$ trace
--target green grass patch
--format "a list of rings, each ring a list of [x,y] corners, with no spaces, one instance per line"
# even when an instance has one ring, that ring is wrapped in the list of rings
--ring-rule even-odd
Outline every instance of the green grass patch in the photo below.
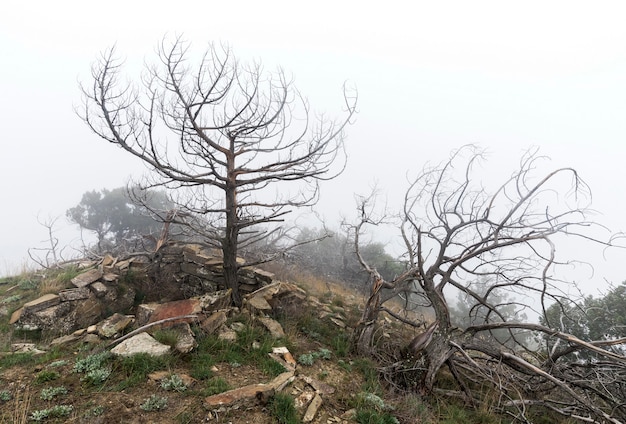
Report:
[[[285,424],[297,424],[301,422],[298,415],[293,397],[284,393],[277,393],[271,400],[268,406],[270,414],[276,419],[278,423]]]
[[[34,381],[38,384],[42,384],[48,382],[53,381],[59,378],[60,374],[56,371],[52,370],[43,370],[36,375]]]
[[[225,392],[232,389],[231,388],[227,381],[220,377],[216,377],[209,379],[206,383],[205,388],[200,392],[204,396],[209,396]]]
[[[126,388],[136,386],[140,384],[144,384],[147,378],[147,375],[155,371],[170,369],[174,363],[174,357],[167,355],[156,357],[143,353],[124,357],[116,358],[113,364],[113,371],[117,377],[122,378],[113,390],[120,391]]]
[[[179,334],[176,330],[168,329],[156,330],[152,335],[156,340],[163,344],[167,345],[171,347],[175,347],[176,343],[178,342]]]

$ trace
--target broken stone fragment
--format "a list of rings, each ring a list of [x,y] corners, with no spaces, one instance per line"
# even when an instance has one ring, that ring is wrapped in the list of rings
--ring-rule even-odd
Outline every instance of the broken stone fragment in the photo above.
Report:
[[[121,356],[128,356],[143,353],[153,356],[161,356],[169,353],[170,347],[159,342],[147,333],[143,332],[123,341],[118,345],[111,349],[111,353]]]
[[[10,325],[15,324],[19,320],[24,309],[23,307],[22,307],[13,312],[10,318],[9,323]]]
[[[103,274],[101,270],[95,269],[91,269],[75,277],[71,280],[72,284],[76,287],[84,287],[89,285],[95,282],[101,278]]]
[[[59,296],[54,294],[47,294],[38,298],[24,304],[23,307],[25,313],[34,313],[39,311],[59,304],[61,300]]]
[[[103,283],[99,282],[95,282],[89,286],[92,292],[99,298],[103,297],[107,294],[108,290],[106,286]]]
[[[335,393],[335,388],[323,382],[317,380],[309,376],[303,376],[302,379],[314,389],[317,393],[325,395],[329,395]]]
[[[56,338],[50,342],[51,347],[52,346],[59,345],[63,345],[74,342],[81,339],[82,333],[81,335],[77,335],[74,333],[71,334],[67,335]]]
[[[115,274],[116,273],[108,272],[110,273],[105,273],[102,277],[102,281],[108,282],[111,283],[116,281],[119,279],[119,275]]]
[[[258,317],[258,319],[267,329],[270,333],[272,337],[277,339],[285,337],[284,331],[280,323],[268,317]]]
[[[81,288],[76,288],[63,290],[58,293],[59,297],[62,302],[71,301],[75,301],[89,298],[90,290],[85,287]]]
[[[200,325],[203,330],[208,334],[213,334],[227,321],[227,317],[225,311],[220,311],[212,314],[207,317],[202,321]]]
[[[33,343],[15,343],[11,345],[11,349],[12,353],[23,353],[42,354],[46,352],[35,347],[37,346]]]
[[[302,420],[305,423],[312,422],[316,415],[322,403],[322,398],[318,395],[320,394],[316,394],[312,401],[310,403],[304,416]]]
[[[99,336],[105,338],[111,338],[122,333],[126,328],[134,322],[134,317],[132,316],[116,313],[111,316],[98,324],[97,325],[97,331]]]
[[[264,314],[271,311],[272,308],[267,301],[262,295],[254,295],[245,300],[245,305],[252,314]]]
[[[294,371],[280,374],[270,382],[266,384],[253,384],[205,398],[204,403],[205,408],[212,410],[222,407],[232,407],[236,405],[255,403],[261,402],[262,403],[266,402],[273,396],[275,392],[282,390],[289,382],[293,381],[294,375]]]
[[[196,341],[193,333],[188,323],[181,323],[183,324],[178,324],[172,328],[177,334],[177,340],[175,346],[176,350],[182,353],[188,353],[192,351],[198,345]]]
[[[200,299],[202,310],[205,313],[229,308],[231,304],[232,300],[232,289],[227,289],[210,294],[206,294],[200,297]]]

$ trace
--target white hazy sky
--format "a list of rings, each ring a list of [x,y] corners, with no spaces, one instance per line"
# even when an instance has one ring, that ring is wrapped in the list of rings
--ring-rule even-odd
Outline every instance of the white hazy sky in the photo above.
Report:
[[[624,230],[623,217],[626,206],[626,3],[622,1],[385,1],[196,1],[28,1],[6,0],[0,13],[0,194],[0,275],[19,270],[29,247],[40,247],[48,235],[36,221],[60,216],[58,230],[63,243],[70,243],[78,234],[64,218],[65,210],[77,204],[85,190],[121,187],[131,175],[140,175],[144,169],[134,159],[94,136],[73,111],[80,102],[78,81],[89,81],[89,66],[99,52],[115,43],[131,65],[151,55],[157,42],[166,34],[183,34],[199,48],[208,41],[227,41],[241,58],[259,58],[269,70],[279,65],[294,76],[296,84],[316,109],[336,113],[341,105],[341,86],[346,79],[358,86],[360,111],[355,124],[348,129],[349,168],[340,179],[326,185],[320,209],[330,221],[352,213],[354,192],[364,193],[375,180],[392,205],[403,192],[406,172],[445,158],[451,149],[467,143],[477,143],[489,149],[498,163],[515,165],[523,149],[539,145],[542,153],[551,157],[554,165],[576,167],[592,188],[599,221],[614,231]],[[595,262],[596,274],[579,277],[596,285],[626,280],[622,265],[626,252],[618,250]]]

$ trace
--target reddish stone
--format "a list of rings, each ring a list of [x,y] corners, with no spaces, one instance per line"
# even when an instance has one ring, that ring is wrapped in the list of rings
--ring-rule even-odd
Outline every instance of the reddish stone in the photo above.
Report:
[[[154,310],[150,317],[149,322],[154,322],[170,318],[187,315],[200,313],[202,309],[200,299],[185,299],[182,300],[164,303],[157,306]]]

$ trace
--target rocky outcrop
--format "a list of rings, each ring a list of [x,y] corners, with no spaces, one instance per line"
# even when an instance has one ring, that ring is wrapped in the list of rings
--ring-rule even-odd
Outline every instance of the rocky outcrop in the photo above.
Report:
[[[12,315],[10,322],[17,328],[27,330],[41,330],[55,334],[69,334],[76,330],[90,326],[115,313],[136,314],[138,327],[148,322],[149,315],[153,322],[167,316],[184,315],[226,309],[231,303],[230,294],[224,295],[222,259],[219,252],[197,244],[172,243],[164,246],[154,257],[142,256],[121,259],[106,255],[101,261],[89,264],[83,272],[71,280],[73,287],[54,294],[48,294],[26,304]],[[243,294],[252,292],[272,282],[273,274],[262,270],[253,268],[242,268],[240,278],[240,288]],[[145,303],[135,310],[135,304],[140,297]],[[244,266],[244,261],[240,258],[239,263]],[[170,302],[166,307],[163,302]]]

